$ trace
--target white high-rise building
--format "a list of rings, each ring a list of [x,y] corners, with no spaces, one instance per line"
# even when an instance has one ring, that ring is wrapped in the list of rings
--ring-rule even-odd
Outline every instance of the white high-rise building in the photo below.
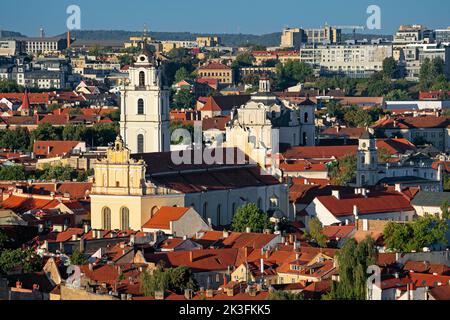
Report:
[[[137,57],[137,61],[129,68],[129,83],[121,92],[121,114],[120,129],[125,145],[130,149],[132,154],[142,153],[165,152],[170,151],[169,110],[169,90],[162,85],[162,72],[158,62],[153,58],[152,54],[144,51]]]

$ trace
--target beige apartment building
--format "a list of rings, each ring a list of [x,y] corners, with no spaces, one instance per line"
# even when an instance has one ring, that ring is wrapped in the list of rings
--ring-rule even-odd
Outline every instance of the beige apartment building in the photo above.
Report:
[[[307,29],[297,28],[286,28],[282,31],[281,42],[280,46],[283,48],[299,48],[303,43],[312,44],[336,44],[341,42],[342,38],[342,34],[341,29],[329,26],[327,26],[320,28],[311,28]]]
[[[221,41],[220,37],[213,37],[207,36],[205,37],[197,37],[196,40],[198,47],[202,47],[200,48],[207,47],[214,47],[219,46],[221,45]]]
[[[382,70],[383,63],[384,59],[393,56],[393,50],[391,45],[311,45],[305,47],[300,50],[300,60],[311,65],[320,70],[320,73],[325,75],[332,74],[344,75],[356,78],[364,78]]]
[[[304,42],[305,34],[304,30],[300,28],[285,28],[282,32],[281,38],[281,42],[280,47],[285,48],[296,48],[300,47],[303,42]]]

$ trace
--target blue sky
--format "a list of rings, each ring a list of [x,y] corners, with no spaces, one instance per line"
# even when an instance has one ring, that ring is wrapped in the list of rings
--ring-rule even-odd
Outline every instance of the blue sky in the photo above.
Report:
[[[380,5],[382,12],[382,29],[379,33],[393,33],[400,24],[421,23],[433,28],[445,28],[450,25],[450,1],[446,0],[283,0],[225,0],[219,1],[203,0],[40,0],[0,0],[0,11],[2,15],[0,22],[0,29],[18,31],[30,36],[37,36],[40,27],[44,27],[48,36],[65,32],[67,18],[66,9],[68,5],[75,4],[80,6],[82,14],[82,30],[142,30],[145,22],[154,31],[176,31],[230,33],[246,33],[261,34],[279,31],[285,26],[317,27],[327,23],[331,25],[365,24],[367,18],[366,9],[371,4]]]

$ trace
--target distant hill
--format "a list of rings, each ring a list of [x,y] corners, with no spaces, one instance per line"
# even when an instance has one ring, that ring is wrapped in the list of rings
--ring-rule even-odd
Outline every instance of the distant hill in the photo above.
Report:
[[[4,30],[0,30],[0,38],[9,38],[13,37],[16,38],[20,38],[25,37],[25,36],[18,32]]]
[[[262,35],[240,34],[213,34],[201,33],[179,32],[150,32],[149,36],[157,40],[165,41],[166,40],[188,40],[195,41],[196,37],[201,36],[218,36],[222,38],[222,43],[226,46],[236,46],[248,44],[256,44],[266,46],[274,46],[279,45],[281,33],[274,33]],[[94,31],[72,31],[71,36],[76,39],[83,41],[90,41],[94,40],[103,41],[127,41],[132,36],[138,36],[142,35],[142,31],[103,30],[98,30]]]
[[[243,34],[215,34],[201,33],[179,32],[150,32],[149,36],[157,40],[190,40],[194,41],[199,36],[221,36],[222,42],[225,46],[237,46],[249,44],[267,46],[278,46],[280,43],[281,32],[277,32],[263,35]],[[80,31],[72,31],[71,36],[80,41],[93,41],[106,42],[126,42],[130,37],[142,35],[142,31],[105,30],[82,30]],[[385,38],[392,39],[392,35],[357,34],[357,39],[368,39],[369,41],[374,38]],[[26,37],[18,32],[17,32],[0,30],[0,37]],[[343,34],[343,40],[353,39],[353,35],[349,34]],[[61,34],[60,37],[65,37],[65,34]]]

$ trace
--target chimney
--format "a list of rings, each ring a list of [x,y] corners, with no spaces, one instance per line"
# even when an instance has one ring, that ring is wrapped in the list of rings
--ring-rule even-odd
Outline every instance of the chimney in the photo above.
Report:
[[[226,239],[229,237],[229,232],[226,230],[224,230],[223,233],[223,238]]]
[[[192,289],[185,289],[184,294],[185,299],[188,300],[192,300],[193,298],[194,293]]]
[[[213,298],[214,296],[214,291],[211,289],[207,289],[206,292],[206,298]]]
[[[212,219],[210,218],[207,219],[209,227],[212,228],[213,227],[212,223]]]
[[[191,251],[189,253],[190,262],[193,263],[194,261],[194,253],[195,252]]]
[[[340,196],[340,191],[338,190],[333,190],[332,192],[332,196],[339,200],[341,199]]]
[[[251,233],[251,228],[249,227],[246,228],[246,233]]]
[[[260,269],[261,275],[264,275],[264,259],[261,259],[260,262]]]
[[[362,190],[361,188],[361,195],[365,198],[367,198],[367,191],[364,187]]]
[[[84,233],[87,234],[90,230],[90,226],[88,224],[84,224]]]
[[[91,263],[89,263],[89,270],[92,271],[94,270],[94,265]]]
[[[84,253],[85,249],[85,240],[84,238],[80,238],[80,252],[83,253]]]
[[[359,215],[358,209],[356,205],[354,205],[353,208],[353,214],[355,218],[355,221],[359,219],[358,213]]]
[[[402,192],[402,189],[401,184],[397,183],[396,185],[395,183],[395,191],[398,192]]]

